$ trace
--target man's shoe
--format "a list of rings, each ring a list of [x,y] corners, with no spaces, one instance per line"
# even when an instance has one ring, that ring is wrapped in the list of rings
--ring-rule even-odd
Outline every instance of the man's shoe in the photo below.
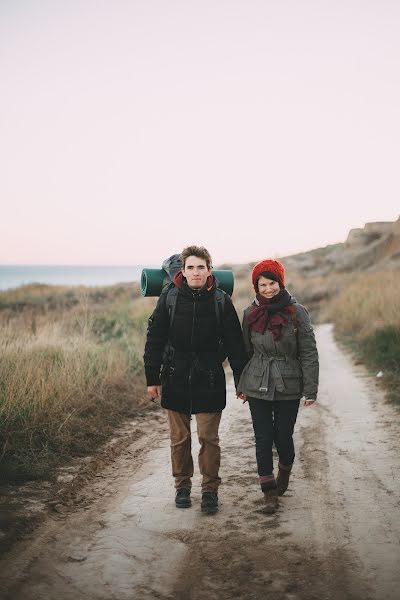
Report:
[[[218,511],[218,496],[216,492],[208,491],[202,494],[201,512],[208,513],[214,513]]]
[[[178,488],[176,492],[175,501],[175,503],[176,507],[181,508],[187,508],[191,506],[190,489],[186,488]]]

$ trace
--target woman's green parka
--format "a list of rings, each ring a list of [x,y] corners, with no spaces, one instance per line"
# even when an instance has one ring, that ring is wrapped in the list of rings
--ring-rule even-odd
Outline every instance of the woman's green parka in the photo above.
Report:
[[[289,320],[287,326],[283,327],[280,339],[274,340],[271,331],[267,328],[263,334],[250,329],[248,323],[248,316],[254,306],[254,302],[244,312],[242,327],[246,350],[250,359],[243,371],[237,389],[237,393],[243,393],[248,397],[269,400],[292,400],[299,399],[304,396],[308,399],[315,400],[317,396],[319,373],[319,366],[318,355],[314,333],[307,310],[293,299],[291,303],[296,311],[296,315],[284,312],[284,316]]]

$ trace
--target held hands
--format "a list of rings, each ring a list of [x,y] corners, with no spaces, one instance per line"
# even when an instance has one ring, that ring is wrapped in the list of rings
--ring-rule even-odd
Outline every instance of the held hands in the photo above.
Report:
[[[157,386],[148,386],[147,389],[148,394],[150,399],[153,401],[161,397],[161,386],[159,385],[155,385]]]
[[[304,404],[305,407],[308,407],[313,406],[316,400],[312,399],[305,399]],[[246,394],[240,392],[240,393],[237,394],[237,398],[242,400],[243,405],[246,401],[247,403],[247,398]]]
[[[237,398],[242,400],[243,405],[247,400],[247,395],[241,392],[239,393],[237,393]]]
[[[242,400],[243,405],[248,400],[246,394],[245,394],[241,392],[239,393],[237,393],[237,398]],[[304,402],[304,406],[307,407],[313,406],[316,400],[312,399],[308,399],[306,398]]]

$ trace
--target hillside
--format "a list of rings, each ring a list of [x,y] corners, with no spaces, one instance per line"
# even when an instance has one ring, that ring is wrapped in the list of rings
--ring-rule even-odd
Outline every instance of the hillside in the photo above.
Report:
[[[288,285],[295,293],[301,301],[309,305],[314,312],[319,311],[321,301],[331,299],[339,293],[349,283],[359,276],[369,273],[396,270],[400,269],[400,218],[394,222],[381,222],[367,223],[364,228],[350,230],[345,242],[335,244],[290,256],[283,257],[282,262],[286,265],[288,276]]]

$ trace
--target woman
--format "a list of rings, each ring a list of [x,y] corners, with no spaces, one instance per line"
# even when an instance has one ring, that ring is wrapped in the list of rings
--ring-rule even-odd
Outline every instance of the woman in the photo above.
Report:
[[[285,287],[285,268],[278,260],[267,259],[255,264],[252,273],[252,281],[257,297],[244,312],[243,323],[243,332],[246,349],[250,359],[243,371],[237,389],[238,398],[249,402],[256,442],[256,457],[260,484],[265,499],[267,512],[274,512],[278,505],[278,495],[283,495],[287,488],[295,454],[293,440],[293,432],[301,397],[305,397],[304,406],[313,406],[317,396],[319,369],[318,356],[314,334],[307,310],[293,299]],[[277,479],[274,478],[272,448],[274,443],[279,459]]]

